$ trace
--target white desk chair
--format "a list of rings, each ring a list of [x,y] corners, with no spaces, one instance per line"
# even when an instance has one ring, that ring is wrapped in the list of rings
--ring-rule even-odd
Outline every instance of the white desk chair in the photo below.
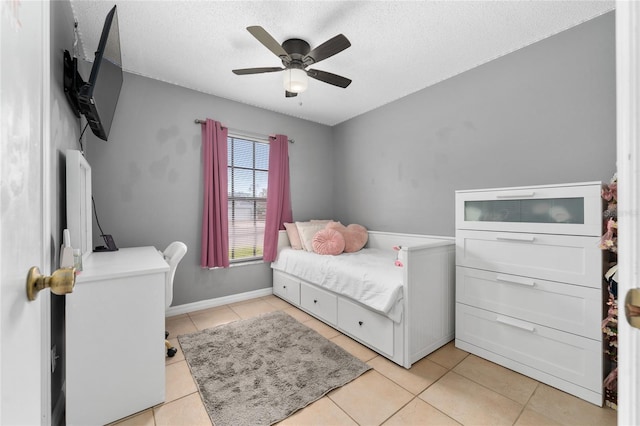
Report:
[[[187,251],[187,246],[181,242],[177,241],[171,243],[163,252],[164,259],[168,264],[170,268],[166,276],[165,291],[165,308],[167,308],[171,305],[173,297],[173,283],[176,269],[179,263],[186,253]],[[167,356],[172,357],[176,354],[177,349],[171,346],[170,342],[166,339],[169,333],[165,331],[165,344],[167,351]]]

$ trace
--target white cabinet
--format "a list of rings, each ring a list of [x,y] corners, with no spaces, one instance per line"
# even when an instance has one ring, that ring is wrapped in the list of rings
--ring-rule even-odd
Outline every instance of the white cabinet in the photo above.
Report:
[[[165,397],[165,357],[166,351],[164,343],[165,295],[165,275],[169,268],[160,253],[153,247],[122,248],[115,252],[91,253],[84,262],[84,270],[78,275],[73,292],[66,297],[66,425],[93,425],[109,423],[163,402]]]
[[[456,330],[456,337],[467,343],[547,374],[556,378],[597,393],[602,386],[602,374],[593,374],[602,370],[601,340],[591,339],[509,316],[500,314],[466,305],[459,304],[456,314],[456,324],[460,326],[460,335]],[[601,397],[593,402],[601,405]],[[551,381],[550,385],[562,388]],[[544,381],[537,377],[533,378]]]
[[[602,405],[602,336],[600,325],[603,317],[602,298],[602,252],[598,245],[602,229],[601,182],[463,191],[456,191],[456,346],[577,396],[598,405]]]
[[[461,266],[552,280],[597,288],[601,288],[602,276],[598,275],[602,268],[602,251],[598,246],[598,237],[485,231],[471,231],[460,229],[456,230],[456,264]]]
[[[484,190],[458,191],[456,199],[456,227],[460,229],[494,230],[501,231],[560,234],[571,235],[585,235],[590,236],[600,234],[602,227],[602,205],[600,193],[600,182],[538,186],[514,188],[503,188]]]
[[[457,280],[456,285],[457,302],[554,328],[595,339],[599,339],[601,334],[600,327],[601,319],[592,313],[601,310],[602,292],[598,289],[533,278],[525,277],[463,267],[456,267]]]

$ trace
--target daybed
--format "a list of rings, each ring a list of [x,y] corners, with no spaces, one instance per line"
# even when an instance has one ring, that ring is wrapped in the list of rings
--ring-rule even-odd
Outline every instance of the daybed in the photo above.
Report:
[[[367,245],[357,253],[345,253],[337,256],[323,255],[291,248],[286,231],[279,231],[278,258],[273,263],[273,293],[405,368],[454,339],[455,242],[453,238],[369,231]],[[371,283],[381,277],[386,277],[388,288],[370,287]],[[400,261],[403,266],[395,266],[396,260]]]

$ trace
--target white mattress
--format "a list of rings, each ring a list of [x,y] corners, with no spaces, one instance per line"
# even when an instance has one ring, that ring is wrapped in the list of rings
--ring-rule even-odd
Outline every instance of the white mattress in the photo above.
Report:
[[[281,271],[355,300],[376,311],[380,312],[396,322],[400,322],[402,317],[402,303],[403,293],[402,288],[403,268],[395,266],[396,251],[366,248],[354,253],[344,253],[337,256],[324,255],[286,248],[280,251],[276,260],[271,264],[272,268]]]

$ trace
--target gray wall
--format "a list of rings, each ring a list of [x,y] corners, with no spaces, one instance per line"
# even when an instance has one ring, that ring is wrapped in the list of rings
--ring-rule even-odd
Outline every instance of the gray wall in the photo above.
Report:
[[[371,229],[441,235],[454,235],[454,190],[599,180],[608,180],[615,169],[615,80],[614,13],[610,13],[478,67],[409,96],[331,128],[127,73],[108,143],[89,135],[87,142],[87,156],[93,168],[93,188],[102,229],[113,236],[120,247],[152,245],[162,249],[173,240],[183,240],[190,248],[175,277],[174,306],[269,287],[272,282],[267,264],[209,271],[199,268],[200,245],[201,193],[200,126],[194,124],[193,119],[211,117],[234,129],[261,134],[284,133],[297,141],[290,148],[293,210],[295,220],[332,217],[347,223],[360,223]]]
[[[588,22],[463,73],[440,83],[334,127],[334,204],[336,217],[344,223],[360,223],[371,229],[439,235],[454,235],[454,190],[466,189],[609,180],[615,170],[615,78],[614,11]]]
[[[330,127],[271,112],[144,77],[126,73],[109,140],[105,142],[90,134],[86,144],[87,158],[92,167],[93,191],[100,222],[104,233],[112,234],[118,247],[151,245],[163,250],[171,241],[180,240],[187,244],[188,252],[178,268],[174,282],[173,306],[270,287],[272,283],[269,266],[265,264],[236,267],[225,270],[204,270],[200,268],[200,232],[202,212],[201,126],[194,124],[194,119],[214,118],[232,129],[263,135],[282,133],[296,141],[289,145],[293,213],[296,220],[333,217],[332,170],[332,135]],[[95,245],[102,244],[97,238],[99,231],[94,227]]]
[[[51,218],[51,235],[50,239],[52,258],[52,270],[56,269],[59,264],[60,247],[62,242],[62,233],[66,225],[66,172],[65,153],[66,149],[77,149],[80,134],[79,121],[72,113],[63,90],[63,53],[65,49],[71,51],[73,44],[73,16],[69,1],[53,1],[51,5],[50,23],[51,75],[51,173],[49,181],[52,207]],[[59,357],[56,361],[56,370],[51,374],[52,425],[64,424],[64,394],[62,390],[64,385],[65,343],[65,324],[64,320],[65,296],[58,296],[48,292],[51,298],[51,343]]]
[[[63,51],[67,50],[71,52],[73,47],[73,31],[74,19],[69,1],[52,1],[51,6],[51,125],[52,160],[50,184],[54,211],[52,215],[52,251],[55,255],[54,263],[58,263],[63,230],[66,226],[66,172],[65,153],[67,149],[79,149],[80,121],[72,112],[63,90]]]

